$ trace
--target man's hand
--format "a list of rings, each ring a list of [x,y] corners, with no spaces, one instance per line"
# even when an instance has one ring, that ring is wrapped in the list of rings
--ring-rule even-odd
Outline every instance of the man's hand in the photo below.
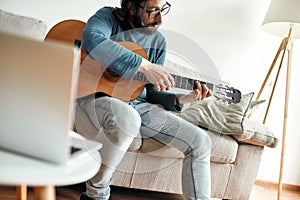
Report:
[[[211,96],[212,95],[212,91],[208,88],[206,84],[200,84],[197,80],[195,83],[197,87],[194,91],[189,93],[185,95],[180,97],[179,99],[179,103],[182,104],[191,103],[197,101],[202,100],[206,98]]]
[[[171,75],[166,69],[159,65],[150,63],[150,62],[144,59],[139,69],[140,72],[144,74],[148,81],[154,85],[157,91],[163,91],[171,89],[175,84],[173,77]]]

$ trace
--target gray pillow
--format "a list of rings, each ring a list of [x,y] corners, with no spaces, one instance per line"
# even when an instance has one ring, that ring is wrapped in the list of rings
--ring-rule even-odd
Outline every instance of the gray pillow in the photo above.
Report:
[[[241,102],[236,104],[229,104],[219,101],[217,101],[212,98],[208,98],[204,100],[193,103],[183,108],[182,112],[175,114],[196,125],[206,129],[214,131],[218,133],[223,134],[232,135],[237,141],[255,145],[272,147],[273,148],[277,146],[279,140],[273,131],[263,124],[257,121],[251,120],[247,118],[256,108],[262,104],[266,100],[251,101],[253,97],[254,93],[250,93],[242,96]]]
[[[262,104],[267,100],[253,100],[250,105],[247,112],[247,116],[251,115],[251,114],[261,106],[261,104]]]
[[[196,125],[204,128],[210,130],[220,133],[225,134],[243,134],[243,122],[246,117],[251,105],[252,100],[254,92],[243,95],[240,102],[236,104],[229,104],[216,99],[212,97],[199,101],[192,103],[184,107],[182,111],[176,114],[186,120]]]

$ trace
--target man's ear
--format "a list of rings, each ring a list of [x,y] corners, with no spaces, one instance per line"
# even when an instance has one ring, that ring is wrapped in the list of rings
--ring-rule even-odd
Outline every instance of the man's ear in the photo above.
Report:
[[[127,9],[129,10],[130,15],[135,15],[135,8],[133,2],[129,1],[128,1],[127,5]]]

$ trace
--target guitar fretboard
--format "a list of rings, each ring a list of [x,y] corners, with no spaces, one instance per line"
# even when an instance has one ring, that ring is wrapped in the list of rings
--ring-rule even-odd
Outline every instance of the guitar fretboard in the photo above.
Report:
[[[186,77],[179,76],[177,75],[171,74],[174,79],[175,83],[175,87],[178,88],[189,90],[193,90],[195,87],[195,79],[191,79]],[[138,71],[134,78],[136,80],[140,80],[146,82],[148,82],[144,74],[139,72]],[[209,89],[213,91],[213,86],[215,86],[211,83],[204,82],[202,81],[198,81],[201,83],[205,83]]]

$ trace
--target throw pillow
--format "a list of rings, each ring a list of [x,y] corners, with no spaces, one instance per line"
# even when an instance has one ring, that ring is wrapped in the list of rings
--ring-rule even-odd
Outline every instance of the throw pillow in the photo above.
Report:
[[[175,114],[182,118],[200,127],[220,133],[225,134],[243,134],[243,120],[247,117],[247,113],[251,105],[252,100],[254,92],[243,95],[240,102],[236,104],[230,104],[217,100],[213,97],[208,98],[201,101],[198,101],[190,104],[186,107],[184,107],[182,111]]]
[[[258,109],[266,100],[253,100],[251,103],[247,112],[247,116],[251,115],[254,111]]]

